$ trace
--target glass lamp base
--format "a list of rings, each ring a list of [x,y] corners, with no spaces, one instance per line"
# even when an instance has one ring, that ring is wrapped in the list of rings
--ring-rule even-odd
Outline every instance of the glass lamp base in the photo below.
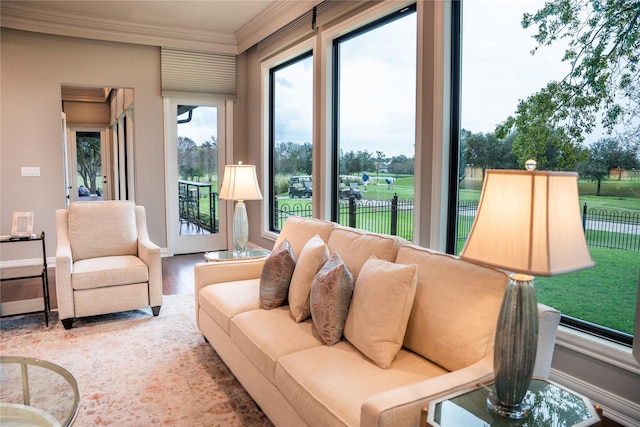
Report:
[[[487,398],[487,408],[492,412],[504,417],[512,419],[523,419],[529,416],[532,410],[532,405],[525,402],[513,405],[506,405],[502,403],[494,392],[491,392]]]

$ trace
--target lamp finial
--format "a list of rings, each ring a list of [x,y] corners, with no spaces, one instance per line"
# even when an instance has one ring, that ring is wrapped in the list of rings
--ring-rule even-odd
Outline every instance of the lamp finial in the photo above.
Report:
[[[530,159],[525,162],[525,168],[529,171],[533,171],[535,170],[537,166],[537,162],[533,159]]]

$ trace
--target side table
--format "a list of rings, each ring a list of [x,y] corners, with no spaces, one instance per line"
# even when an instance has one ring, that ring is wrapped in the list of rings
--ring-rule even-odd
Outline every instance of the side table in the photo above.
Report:
[[[534,379],[531,383],[525,399],[533,404],[532,415],[522,420],[514,420],[502,417],[488,410],[486,402],[489,392],[493,390],[493,384],[461,392],[432,401],[429,406],[426,421],[426,426],[437,427],[454,427],[463,426],[467,427],[506,426],[532,427],[536,426],[561,427],[569,426],[582,427],[595,425],[599,423],[600,419],[589,399],[548,380]]]
[[[266,249],[258,248],[260,249],[251,249],[244,253],[242,253],[235,251],[221,251],[205,252],[204,258],[206,262],[218,262],[238,260],[246,260],[266,258],[272,252]]]
[[[30,237],[18,238],[9,237],[0,239],[0,244],[41,241],[41,247],[42,263],[39,265],[20,267],[8,267],[0,269],[0,281],[17,280],[35,278],[40,278],[42,283],[43,301],[46,326],[48,327],[48,315],[50,311],[50,303],[47,260],[46,251],[45,234],[43,230],[39,236],[35,234]]]

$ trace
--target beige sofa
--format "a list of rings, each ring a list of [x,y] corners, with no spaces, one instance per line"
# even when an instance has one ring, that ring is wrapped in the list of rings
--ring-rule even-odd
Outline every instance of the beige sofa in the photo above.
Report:
[[[162,303],[162,270],[160,248],[150,240],[147,229],[145,208],[128,201],[73,202],[68,209],[57,209],[56,287],[59,316],[65,328],[70,329],[75,318],[151,307],[154,317],[159,314]]]
[[[270,419],[278,426],[419,426],[421,410],[433,399],[492,378],[494,332],[507,278],[505,273],[466,262],[454,257],[409,244],[401,239],[343,227],[327,221],[291,217],[287,220],[274,248],[287,239],[298,258],[307,241],[317,235],[327,244],[330,253],[338,252],[355,279],[354,297],[348,317],[353,309],[359,274],[370,256],[400,264],[417,265],[415,294],[401,348],[387,369],[381,368],[361,351],[360,329],[351,327],[348,336],[332,346],[325,345],[311,319],[296,323],[287,305],[268,310],[260,308],[260,279],[265,260],[248,260],[214,263],[200,263],[195,266],[195,303],[198,327],[215,350]],[[548,307],[539,304],[539,344],[534,376],[548,377],[560,313]],[[377,306],[370,309],[371,319],[386,315],[386,308]],[[380,275],[391,287],[393,281]]]

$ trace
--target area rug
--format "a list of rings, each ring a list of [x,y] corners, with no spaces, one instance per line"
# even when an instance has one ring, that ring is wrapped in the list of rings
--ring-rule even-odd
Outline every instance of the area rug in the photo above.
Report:
[[[272,426],[269,420],[246,392],[209,344],[205,342],[195,323],[193,295],[165,296],[159,317],[152,317],[150,309],[77,319],[71,330],[65,330],[54,312],[48,329],[41,313],[0,319],[0,354],[40,358],[64,367],[78,380],[80,391],[80,407],[74,426]]]

